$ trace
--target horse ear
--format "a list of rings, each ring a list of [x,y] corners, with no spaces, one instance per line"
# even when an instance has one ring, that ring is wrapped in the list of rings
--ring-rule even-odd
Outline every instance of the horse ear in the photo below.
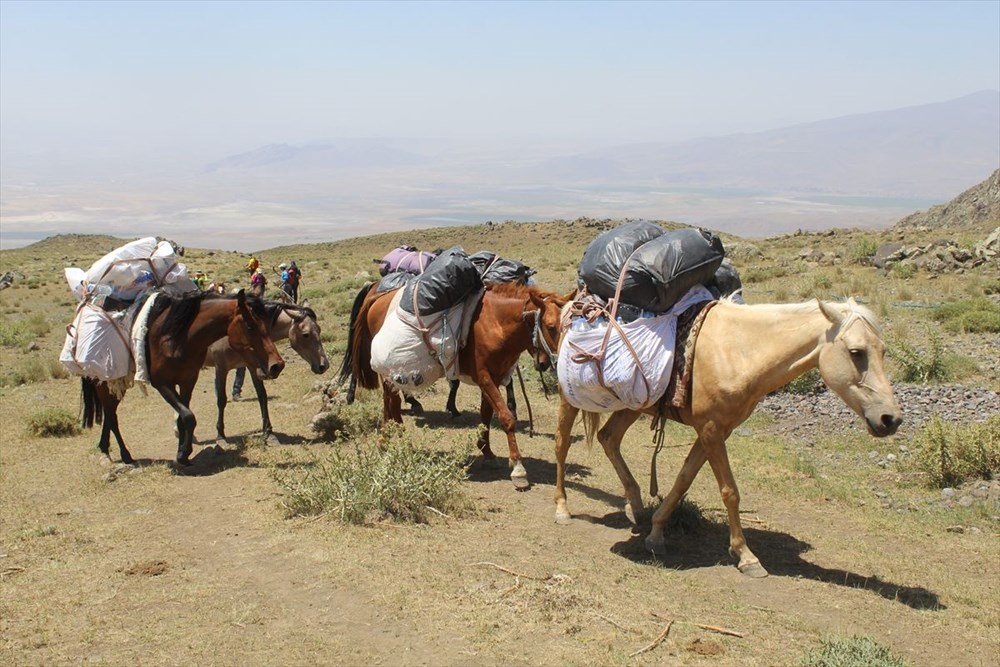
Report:
[[[830,322],[839,326],[845,317],[839,311],[818,298],[817,301],[819,308],[823,314]]]
[[[238,306],[241,308],[245,306],[246,301],[246,297],[245,290],[241,288],[238,290],[237,295]]]
[[[299,305],[304,308],[310,308],[311,306],[308,300],[309,299],[304,299]]]

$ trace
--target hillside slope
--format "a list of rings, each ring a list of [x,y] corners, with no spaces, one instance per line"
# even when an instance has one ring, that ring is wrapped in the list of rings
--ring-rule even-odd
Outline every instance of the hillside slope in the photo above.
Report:
[[[996,169],[989,178],[965,191],[947,203],[932,207],[925,211],[914,213],[899,221],[895,227],[899,229],[922,227],[932,229],[961,229],[978,232],[990,230],[1000,225],[1000,169]]]

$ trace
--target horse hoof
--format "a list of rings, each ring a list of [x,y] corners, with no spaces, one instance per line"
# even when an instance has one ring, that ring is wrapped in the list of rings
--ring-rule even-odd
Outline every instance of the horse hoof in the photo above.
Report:
[[[530,483],[526,475],[524,476],[515,476],[511,475],[511,480],[516,490],[522,491],[530,488]]]
[[[640,517],[636,516],[636,514],[633,510],[631,504],[626,504],[624,510],[626,516],[632,526],[638,526]]]
[[[738,566],[739,571],[744,575],[753,578],[764,578],[770,575],[765,568],[758,562],[753,562],[744,564]]]
[[[268,433],[264,438],[264,443],[267,445],[280,445],[280,441],[278,437],[272,433]]]
[[[666,555],[666,551],[665,540],[662,538],[655,539],[649,536],[645,540],[645,544],[648,550],[654,554],[661,556]]]
[[[570,514],[565,512],[557,512],[555,515],[555,523],[558,525],[569,525],[573,522]]]

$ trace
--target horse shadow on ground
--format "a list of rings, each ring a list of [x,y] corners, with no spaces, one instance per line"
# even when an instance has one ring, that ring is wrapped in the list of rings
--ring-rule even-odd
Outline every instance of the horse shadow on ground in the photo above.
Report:
[[[422,413],[414,414],[407,410],[403,411],[404,416],[412,416],[418,427],[427,427],[435,429],[476,429],[481,423],[479,411],[464,411],[457,417],[444,410],[438,411],[425,409]],[[529,426],[529,421],[519,413],[515,428],[515,435],[528,434]],[[505,437],[496,417],[491,420],[490,429],[491,433],[497,433],[501,438]],[[532,437],[554,438],[554,433],[548,432],[542,432],[537,429],[537,421]]]
[[[479,482],[490,482],[510,479],[510,470],[507,457],[502,455],[490,460],[484,460],[478,453],[471,458],[468,475],[470,481]],[[529,479],[535,482],[555,480],[556,463],[541,459],[522,457],[522,461],[528,473]],[[591,476],[591,468],[580,464],[571,463],[567,465],[567,475],[582,478]]]
[[[937,593],[920,586],[906,586],[885,580],[878,576],[866,576],[843,569],[823,567],[804,559],[802,555],[813,548],[810,544],[784,532],[761,528],[743,528],[747,541],[771,575],[806,579],[870,591],[886,599],[896,601],[914,609],[938,611],[946,609]],[[720,559],[720,554],[725,554],[729,539],[728,525],[704,520],[693,530],[680,534],[667,531],[667,555],[657,557],[650,553],[643,542],[649,526],[634,528],[630,538],[612,546],[612,552],[636,563],[660,566],[678,570],[683,570],[722,566],[736,566],[729,558]]]
[[[214,439],[208,439],[195,443],[195,452],[190,459],[190,465],[178,465],[174,459],[155,459],[151,458],[135,459],[139,467],[154,465],[164,465],[178,475],[194,477],[211,476],[235,468],[255,468],[259,465],[248,458],[247,452],[251,447],[258,446],[261,437],[259,431],[238,435],[229,435],[223,444]],[[267,442],[265,446],[295,446],[309,443],[307,439],[297,435],[274,433],[274,439]]]

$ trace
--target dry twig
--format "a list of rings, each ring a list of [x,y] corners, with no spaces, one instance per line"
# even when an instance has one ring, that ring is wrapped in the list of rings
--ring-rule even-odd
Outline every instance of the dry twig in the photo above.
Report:
[[[25,567],[16,566],[12,566],[4,569],[0,574],[0,579],[1,579],[7,576],[25,571]]]
[[[742,638],[746,635],[737,631],[725,628],[714,626],[697,623],[691,623],[691,624],[703,629],[715,632],[720,634]]]
[[[628,655],[630,658],[655,649],[667,636],[674,622],[673,620],[669,620],[660,635],[652,642],[646,646]]]
[[[476,562],[468,564],[468,566],[487,566],[492,567],[500,571],[516,577],[522,577],[538,581],[547,581],[553,578],[552,575],[541,577],[529,575],[517,572],[491,562]]]
[[[636,631],[626,627],[622,625],[610,618],[600,613],[595,610],[591,609],[590,611],[596,616],[601,619],[616,627],[625,632],[631,633],[635,633]]]
[[[452,519],[452,517],[429,505],[425,505],[425,508],[447,519]]]

